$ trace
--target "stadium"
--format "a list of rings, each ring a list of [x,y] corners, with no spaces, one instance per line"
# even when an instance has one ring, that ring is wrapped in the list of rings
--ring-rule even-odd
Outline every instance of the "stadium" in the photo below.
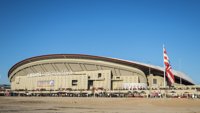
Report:
[[[54,54],[48,55],[38,56],[26,59],[16,64],[10,69],[8,73],[8,77],[11,83],[11,89],[14,90],[62,90],[70,89],[73,90],[90,90],[94,88],[96,89],[113,90],[123,90],[155,88],[160,88],[164,86],[163,71],[165,70],[161,67],[137,62],[123,60],[119,59],[96,56],[77,54]],[[189,78],[186,74],[177,71],[173,71],[175,78],[175,86],[195,85],[191,78]],[[165,83],[167,87],[167,79]]]

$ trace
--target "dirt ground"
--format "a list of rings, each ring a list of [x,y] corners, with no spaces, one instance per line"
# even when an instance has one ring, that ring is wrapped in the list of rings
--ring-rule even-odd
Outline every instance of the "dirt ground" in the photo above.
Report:
[[[151,99],[141,98],[103,98],[87,97],[83,98],[73,97],[23,97],[0,97],[0,113],[200,113],[200,100],[196,99],[169,99],[155,98]]]

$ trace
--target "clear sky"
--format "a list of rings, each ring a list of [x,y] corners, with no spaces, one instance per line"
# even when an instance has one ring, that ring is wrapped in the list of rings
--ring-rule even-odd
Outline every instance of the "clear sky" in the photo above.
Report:
[[[0,83],[9,83],[7,76],[9,69],[16,63],[27,58],[40,55],[51,54],[69,53],[86,54],[104,56],[136,61],[161,66],[163,65],[162,49],[162,45],[165,44],[173,69],[182,71],[192,78],[197,84],[200,84],[200,1],[198,0],[0,0],[0,76],[1,74]]]

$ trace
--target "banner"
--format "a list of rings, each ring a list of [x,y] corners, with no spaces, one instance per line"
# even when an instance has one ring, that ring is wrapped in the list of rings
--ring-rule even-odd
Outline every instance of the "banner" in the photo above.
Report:
[[[138,89],[146,89],[147,88],[147,84],[145,83],[123,83],[123,89],[131,90]]]
[[[37,87],[50,87],[54,86],[54,80],[44,80],[42,81],[38,81],[37,83]]]

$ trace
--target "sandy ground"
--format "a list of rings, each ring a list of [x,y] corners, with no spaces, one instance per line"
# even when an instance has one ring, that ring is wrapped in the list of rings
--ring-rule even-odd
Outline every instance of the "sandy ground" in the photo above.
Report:
[[[83,98],[71,97],[0,97],[0,113],[200,113],[200,100],[196,99],[149,99],[143,98],[145,99],[135,98],[99,98],[89,97]]]

